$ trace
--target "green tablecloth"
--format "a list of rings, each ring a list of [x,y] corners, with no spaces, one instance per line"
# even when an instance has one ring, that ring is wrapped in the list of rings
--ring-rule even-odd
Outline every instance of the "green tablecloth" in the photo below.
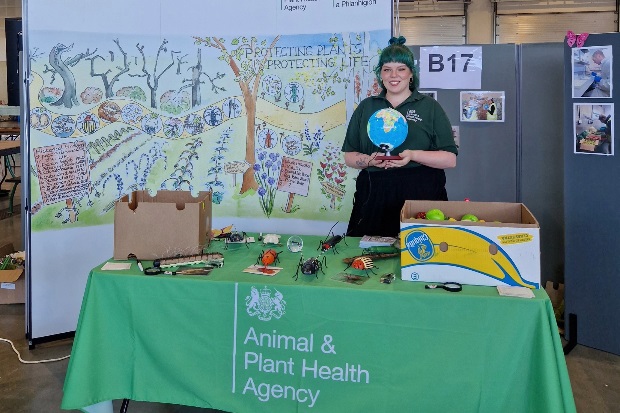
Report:
[[[380,268],[361,286],[331,280],[332,275],[345,270],[342,258],[359,254],[358,239],[350,239],[338,245],[340,254],[327,253],[327,267],[315,277],[301,274],[296,282],[293,278],[300,257],[279,247],[282,271],[273,277],[242,273],[265,248],[261,245],[231,245],[227,251],[217,242],[210,249],[224,251],[225,265],[208,276],[143,276],[133,264],[132,270],[112,272],[94,268],[88,280],[64,389],[62,409],[77,409],[110,399],[129,399],[215,408],[231,412],[464,412],[575,412],[575,406],[551,304],[544,290],[536,290],[534,299],[500,297],[494,287],[464,286],[461,293],[424,289],[424,284],[398,280],[389,285],[379,283],[379,275],[394,270],[399,277],[399,258],[374,263]],[[305,237],[304,257],[316,256],[320,237]]]

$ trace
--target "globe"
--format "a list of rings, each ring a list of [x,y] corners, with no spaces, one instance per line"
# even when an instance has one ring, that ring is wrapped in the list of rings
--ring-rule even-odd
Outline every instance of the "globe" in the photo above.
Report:
[[[396,110],[391,108],[377,110],[370,118],[367,125],[367,131],[371,141],[388,155],[391,150],[401,145],[404,141],[408,133],[408,125],[404,116]]]
[[[303,247],[303,242],[302,238],[296,235],[294,235],[289,238],[287,242],[287,247],[290,251],[295,253],[301,251]]]

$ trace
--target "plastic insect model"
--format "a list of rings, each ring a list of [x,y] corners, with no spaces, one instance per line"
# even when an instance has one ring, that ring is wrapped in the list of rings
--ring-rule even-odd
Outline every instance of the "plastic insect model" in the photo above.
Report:
[[[357,270],[365,270],[368,276],[368,271],[369,271],[376,275],[376,273],[371,269],[376,268],[373,263],[372,259],[366,256],[362,256],[354,259],[350,266]]]
[[[321,250],[321,253],[331,250],[335,253],[334,254],[338,252],[336,246],[340,241],[345,240],[346,245],[346,234],[340,235],[335,235],[332,231],[334,227],[339,223],[337,221],[331,228],[326,239],[321,241],[317,250]],[[333,235],[330,238],[329,234]]]
[[[264,244],[273,244],[280,245],[280,235],[274,234],[266,234],[263,238],[263,240],[262,240]]]
[[[212,237],[215,239],[226,239],[231,233],[233,226],[232,224],[228,226],[221,229],[213,229],[212,232]]]
[[[247,248],[249,248],[247,240],[247,235],[245,232],[239,231],[232,231],[224,238],[225,240],[225,248],[227,248],[228,244],[233,243],[243,243],[245,244]]]
[[[383,274],[380,278],[380,282],[386,284],[391,284],[395,279],[395,274],[393,273],[385,273],[387,274]]]
[[[272,264],[280,261],[278,257],[280,253],[272,249],[268,249],[267,251],[264,251],[258,256],[256,264],[262,261],[263,267],[259,270],[266,274],[273,274],[275,271],[266,267]]]
[[[303,275],[315,275],[316,278],[318,278],[318,271],[320,271],[324,274],[323,270],[323,266],[327,267],[326,262],[326,257],[323,255],[322,260],[318,257],[312,257],[304,261],[301,256],[298,264],[297,271],[293,277],[297,282],[299,274],[300,269]]]

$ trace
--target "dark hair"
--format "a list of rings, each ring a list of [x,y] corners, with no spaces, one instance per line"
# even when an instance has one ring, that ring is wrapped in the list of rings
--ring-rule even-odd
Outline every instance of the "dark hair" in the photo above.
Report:
[[[405,45],[406,40],[403,36],[397,37],[399,38],[393,37],[389,40],[389,45],[383,49],[380,55],[378,64],[374,69],[376,77],[380,86],[385,89],[385,88],[381,79],[381,70],[384,64],[389,63],[401,63],[406,65],[411,70],[413,81],[409,86],[409,90],[413,91],[417,89],[419,85],[419,79],[417,73],[417,69],[415,65],[415,57],[412,51]]]

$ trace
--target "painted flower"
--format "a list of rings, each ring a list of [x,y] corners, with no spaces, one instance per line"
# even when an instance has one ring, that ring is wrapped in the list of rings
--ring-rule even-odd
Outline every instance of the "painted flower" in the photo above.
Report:
[[[263,187],[259,187],[258,192],[259,196],[262,197],[266,194],[267,191]]]
[[[256,171],[260,171],[261,167],[260,164],[256,163],[255,163],[253,167],[253,170]]]

